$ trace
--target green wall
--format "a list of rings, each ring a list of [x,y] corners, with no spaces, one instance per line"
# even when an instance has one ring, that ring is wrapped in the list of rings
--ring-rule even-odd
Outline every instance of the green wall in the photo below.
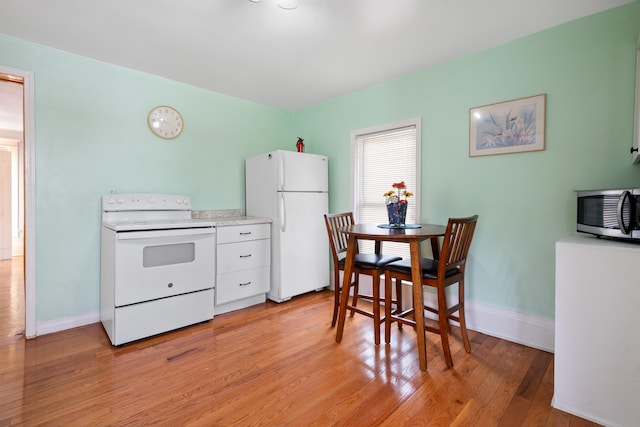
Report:
[[[480,220],[472,250],[468,282],[468,297],[480,302],[552,318],[554,314],[554,242],[574,231],[574,189],[640,185],[640,167],[632,166],[628,152],[632,138],[636,44],[640,30],[640,3],[635,3],[557,27],[499,47],[295,112],[290,113],[0,35],[0,65],[33,71],[35,76],[36,166],[37,322],[99,311],[99,249],[100,197],[112,186],[120,192],[157,192],[191,194],[194,209],[244,208],[244,157],[278,148],[293,149],[298,135],[304,137],[307,151],[330,156],[330,209],[334,212],[349,210],[349,139],[350,131],[413,117],[422,117],[422,221],[444,223],[448,216],[480,214]],[[547,93],[546,151],[474,158],[468,158],[468,108],[542,93]],[[185,130],[179,139],[167,142],[152,135],[146,124],[147,112],[160,103],[177,107],[185,119]]]
[[[632,165],[629,149],[632,145],[636,49],[640,27],[640,2],[635,3],[569,23],[519,40],[299,111],[294,118],[298,132],[309,146],[321,146],[330,158],[330,211],[335,212],[350,210],[350,131],[414,117],[422,117],[422,222],[445,223],[449,216],[465,216],[478,213],[480,217],[471,251],[467,285],[469,299],[482,303],[550,318],[554,318],[555,242],[575,230],[575,190],[622,186],[640,186],[640,167]],[[539,152],[469,158],[468,153],[469,108],[542,93],[547,94],[546,129],[546,150]],[[412,48],[419,54],[420,42]]]
[[[185,194],[192,196],[193,209],[215,209],[244,208],[244,160],[247,156],[289,145],[293,148],[297,139],[292,132],[291,113],[236,99],[176,82],[6,37],[0,35],[0,64],[34,72],[35,88],[36,216],[36,270],[37,322],[99,311],[99,261],[100,199],[109,187],[116,187],[118,192],[151,192]],[[164,140],[153,135],[147,127],[147,114],[155,105],[170,104],[180,110],[185,122],[184,132],[177,140]]]

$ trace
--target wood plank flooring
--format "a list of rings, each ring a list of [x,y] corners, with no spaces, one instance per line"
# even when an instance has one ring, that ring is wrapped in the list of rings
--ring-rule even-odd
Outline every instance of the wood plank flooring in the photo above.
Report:
[[[428,372],[419,371],[414,330],[393,328],[391,346],[374,346],[371,320],[358,315],[347,320],[342,344],[335,343],[335,329],[330,328],[332,293],[325,291],[297,297],[281,305],[269,302],[240,311],[220,315],[207,322],[119,347],[112,347],[100,323],[26,340],[14,332],[6,314],[0,310],[0,426],[127,426],[131,425],[190,426],[417,426],[593,426],[597,425],[550,407],[553,390],[553,355],[548,353],[471,331],[472,354],[465,353],[455,327],[451,341],[455,368],[446,369],[437,335],[428,334]],[[0,284],[7,280],[0,261]]]
[[[23,257],[22,256],[0,261],[0,337],[10,337],[24,334],[25,326],[25,310]]]

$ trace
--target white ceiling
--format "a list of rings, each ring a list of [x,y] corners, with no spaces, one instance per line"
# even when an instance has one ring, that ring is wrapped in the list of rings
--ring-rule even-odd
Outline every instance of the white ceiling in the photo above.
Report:
[[[631,0],[301,0],[297,10],[284,10],[277,7],[276,0],[262,0],[257,3],[246,0],[118,0],[100,1],[74,0],[3,0],[0,9],[0,33],[92,58],[157,75],[235,97],[292,111],[510,41],[541,30],[627,3]]]

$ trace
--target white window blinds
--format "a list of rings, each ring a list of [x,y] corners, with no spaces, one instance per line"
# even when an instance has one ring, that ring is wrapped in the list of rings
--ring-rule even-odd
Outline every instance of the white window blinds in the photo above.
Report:
[[[406,220],[408,224],[418,222],[416,206],[419,202],[418,179],[418,154],[417,131],[416,124],[369,133],[357,134],[355,138],[356,146],[356,170],[354,175],[355,193],[355,213],[357,223],[383,224],[388,222],[385,200],[383,194],[393,189],[392,184],[404,181],[406,185],[406,190],[414,194],[409,200]],[[385,253],[394,253],[405,257],[409,256],[408,245],[392,243],[385,243],[383,249]],[[366,244],[361,244],[361,251],[366,252],[372,252],[373,244],[370,249]]]

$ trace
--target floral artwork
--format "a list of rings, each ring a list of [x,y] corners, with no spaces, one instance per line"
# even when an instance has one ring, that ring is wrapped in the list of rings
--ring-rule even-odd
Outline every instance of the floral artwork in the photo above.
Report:
[[[469,156],[477,156],[543,150],[544,146],[546,94],[470,109],[470,131]]]

